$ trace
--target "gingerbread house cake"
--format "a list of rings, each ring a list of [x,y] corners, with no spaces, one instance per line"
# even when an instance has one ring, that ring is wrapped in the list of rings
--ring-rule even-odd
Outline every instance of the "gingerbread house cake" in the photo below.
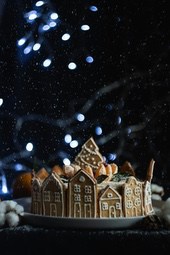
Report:
[[[67,166],[62,166],[56,165],[48,172],[42,168],[36,174],[33,170],[32,182],[31,201],[31,212],[34,214],[45,215],[59,217],[88,218],[107,218],[130,217],[146,216],[154,213],[151,197],[151,183],[153,172],[154,160],[151,160],[148,167],[145,180],[140,180],[135,176],[135,172],[131,164],[127,161],[120,167],[113,163],[108,165],[99,151],[99,149],[92,136],[82,147],[81,151],[75,158],[71,165]]]

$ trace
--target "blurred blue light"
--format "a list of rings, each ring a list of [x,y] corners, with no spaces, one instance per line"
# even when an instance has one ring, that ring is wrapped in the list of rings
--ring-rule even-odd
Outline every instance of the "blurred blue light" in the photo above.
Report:
[[[18,40],[18,46],[20,46],[24,45],[25,41],[26,43],[26,38],[24,37]]]
[[[31,44],[30,46],[29,44],[24,50],[24,54],[29,54],[31,52],[32,48]]]
[[[38,7],[42,6],[44,3],[44,1],[37,1],[35,5]]]
[[[70,34],[66,33],[64,35],[63,33],[62,40],[65,41],[66,41],[70,39]]]
[[[7,192],[8,194],[8,191],[6,179],[5,175],[2,175],[1,179],[2,183],[2,193],[6,194]]]
[[[50,16],[51,19],[56,20],[58,18],[58,14],[56,13],[52,13]]]
[[[15,166],[15,170],[17,171],[21,171],[23,168],[21,164],[17,163]]]
[[[7,185],[3,185],[2,187],[2,191],[4,194],[8,193]]]
[[[50,26],[46,24],[47,25],[45,25],[41,28],[45,31],[49,30],[50,28]]]
[[[95,129],[96,136],[97,135],[101,135],[102,133],[103,132],[101,127],[99,126],[98,125]]]
[[[35,43],[33,47],[33,50],[36,51],[40,49],[41,45],[40,43]]]
[[[90,6],[89,9],[94,12],[98,11],[98,8],[95,6]]]
[[[78,113],[76,117],[78,121],[82,122],[83,120],[84,122],[85,116],[83,114],[79,113]]]
[[[94,60],[92,56],[87,56],[86,59],[87,64],[88,63],[92,63]]]
[[[28,13],[28,18],[30,21],[35,20],[38,16],[37,11],[33,10]]]
[[[77,65],[73,62],[70,62],[68,65],[68,67],[71,71],[72,70],[76,69]]]
[[[68,158],[64,158],[63,161],[64,165],[70,165],[71,163],[71,162]]]
[[[81,28],[81,30],[86,31],[90,29],[90,26],[88,25],[82,25]]]
[[[131,128],[127,128],[127,132],[129,135],[132,131],[132,129]]]
[[[114,161],[116,159],[117,155],[118,154],[113,153],[109,153],[108,158],[109,160]]]
[[[50,66],[52,61],[50,60],[52,59],[46,59],[45,61],[44,59],[43,66],[46,67]]]
[[[72,140],[72,136],[70,134],[66,134],[64,138],[64,139],[66,143],[70,143]]]
[[[119,115],[117,122],[118,120],[118,124],[121,124],[122,120],[122,119]]]
[[[3,100],[4,99],[0,98],[0,106],[3,104]]]
[[[74,140],[73,139],[70,143],[70,147],[72,148],[76,148],[78,145],[78,141]]]
[[[51,21],[49,24],[50,27],[54,27],[58,24],[54,21]]]
[[[27,143],[26,148],[27,151],[32,151],[33,149],[33,144],[31,143]]]

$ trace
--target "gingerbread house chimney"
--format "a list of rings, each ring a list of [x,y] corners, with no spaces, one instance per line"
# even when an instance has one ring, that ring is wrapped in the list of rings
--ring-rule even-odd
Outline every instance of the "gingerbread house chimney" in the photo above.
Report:
[[[153,177],[153,172],[155,161],[152,159],[149,164],[149,166],[147,171],[146,180],[150,182],[151,182],[151,181]]]

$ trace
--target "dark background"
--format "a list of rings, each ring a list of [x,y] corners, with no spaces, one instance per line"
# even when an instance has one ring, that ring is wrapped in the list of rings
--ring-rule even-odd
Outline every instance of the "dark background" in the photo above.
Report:
[[[153,181],[169,188],[170,178],[170,147],[168,138],[170,110],[170,30],[169,25],[170,9],[168,1],[156,1],[152,0],[144,1],[104,1],[85,1],[53,0],[43,15],[47,15],[50,10],[56,11],[59,15],[59,22],[58,26],[44,33],[42,46],[38,52],[32,52],[27,55],[23,54],[23,47],[17,47],[17,41],[29,31],[34,31],[32,40],[37,39],[39,35],[36,29],[37,23],[27,23],[24,14],[34,8],[36,1],[2,0],[0,6],[0,98],[4,100],[0,108],[0,166],[1,175],[6,177],[9,192],[12,182],[18,173],[16,164],[20,164],[20,171],[31,171],[32,168],[51,167],[55,164],[63,164],[63,159],[68,158],[72,161],[85,141],[92,135],[98,145],[102,154],[108,162],[114,162],[120,166],[127,160],[133,165],[139,177],[145,177],[147,167],[151,159],[155,159],[154,176]],[[78,146],[74,149],[64,142],[64,136],[69,133],[73,139],[78,141]],[[42,67],[42,62],[49,54],[52,59],[52,64],[46,68]],[[61,41],[61,35],[66,32],[71,32],[71,38],[66,42]],[[33,142],[34,150],[30,152],[25,152],[25,147],[28,142]],[[67,66],[73,60],[77,65],[76,70],[69,70]],[[78,112],[84,114],[86,120],[79,122],[76,118]],[[84,60],[87,55],[93,56],[94,62],[90,64]],[[87,23],[91,28],[87,31],[81,31],[80,26]],[[103,134],[97,135],[95,131],[97,126],[102,127]],[[97,6],[98,11],[93,12],[88,9],[93,5]]]

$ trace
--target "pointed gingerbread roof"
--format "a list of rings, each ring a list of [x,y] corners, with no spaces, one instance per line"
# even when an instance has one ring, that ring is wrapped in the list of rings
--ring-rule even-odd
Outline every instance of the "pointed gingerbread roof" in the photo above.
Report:
[[[47,179],[46,177],[43,183],[43,191],[45,189],[47,185],[51,182],[54,184],[55,183],[59,183],[61,187],[62,185],[64,188],[64,184],[61,179],[59,175],[55,172],[51,172],[47,177]],[[51,186],[51,191],[53,188],[53,186]]]
[[[118,197],[121,198],[121,196],[114,188],[109,185],[107,185],[103,190],[102,189],[100,193],[99,191],[99,198],[105,197],[107,192],[110,190],[111,191]]]
[[[70,184],[75,178],[76,180],[77,176],[80,176],[82,174],[86,176],[95,184],[97,183],[96,179],[94,178],[85,171],[86,170],[81,169],[79,170],[78,171],[72,178],[70,178],[69,182],[70,180]]]
[[[41,168],[35,175],[35,177],[37,177],[40,181],[44,181],[49,175],[49,174],[45,168]]]
[[[123,165],[120,167],[120,171],[118,172],[122,173],[126,173],[130,175],[135,176],[135,171],[130,162],[129,161],[125,161]]]

